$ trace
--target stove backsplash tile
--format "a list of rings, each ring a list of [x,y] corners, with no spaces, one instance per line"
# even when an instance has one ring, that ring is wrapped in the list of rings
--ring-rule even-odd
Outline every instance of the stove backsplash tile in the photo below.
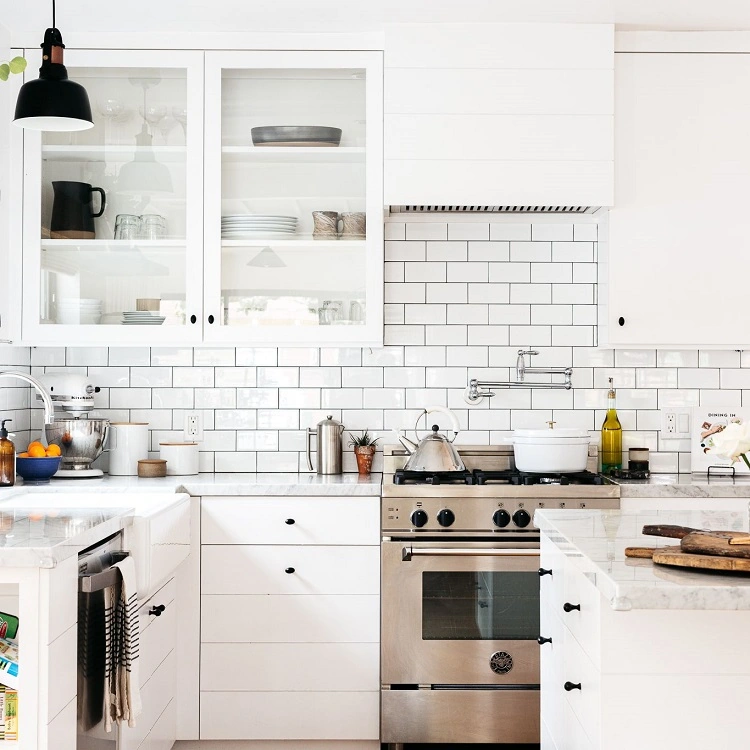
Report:
[[[597,224],[542,216],[537,222],[515,217],[397,217],[385,226],[386,345],[383,349],[155,347],[0,348],[0,366],[41,374],[48,368],[87,372],[102,389],[96,404],[101,414],[119,420],[150,421],[153,456],[163,439],[181,439],[186,410],[198,409],[204,420],[201,471],[305,471],[305,429],[331,414],[354,433],[366,428],[393,443],[392,427],[412,427],[423,405],[446,404],[456,412],[463,430],[458,441],[486,444],[499,441],[512,428],[541,426],[551,418],[560,426],[588,428],[596,442],[606,407],[607,378],[614,376],[626,445],[650,446],[653,472],[690,471],[689,444],[659,439],[659,409],[667,405],[750,406],[750,354],[733,351],[609,350],[596,349],[596,288]],[[506,379],[511,376],[520,346],[534,346],[540,352],[533,366],[574,366],[573,392],[507,390],[473,408],[464,403],[463,390],[469,378]],[[30,389],[6,379],[0,388],[0,417],[10,419],[20,449],[41,423],[41,409],[34,408]],[[357,470],[352,452],[345,448],[344,470]],[[382,468],[382,452],[377,453],[374,469]]]

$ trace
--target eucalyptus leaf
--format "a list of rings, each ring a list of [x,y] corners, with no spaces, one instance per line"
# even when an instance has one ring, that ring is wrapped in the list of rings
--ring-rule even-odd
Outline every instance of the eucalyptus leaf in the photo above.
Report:
[[[27,60],[20,56],[15,56],[9,63],[9,68],[10,72],[14,74],[18,74],[23,73],[27,66]]]
[[[7,81],[9,77],[10,72],[10,68],[8,64],[4,63],[0,65],[0,80]]]

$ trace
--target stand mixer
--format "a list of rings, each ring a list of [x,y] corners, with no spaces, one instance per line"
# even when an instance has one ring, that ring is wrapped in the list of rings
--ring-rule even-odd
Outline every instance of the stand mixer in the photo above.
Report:
[[[62,458],[60,468],[54,476],[58,478],[89,478],[103,476],[103,470],[91,468],[92,462],[101,455],[106,443],[109,430],[109,420],[102,418],[88,418],[88,414],[94,407],[94,394],[99,392],[99,388],[92,385],[87,376],[71,373],[49,372],[39,378],[52,400],[55,412],[55,421],[45,427],[48,442],[60,446]]]

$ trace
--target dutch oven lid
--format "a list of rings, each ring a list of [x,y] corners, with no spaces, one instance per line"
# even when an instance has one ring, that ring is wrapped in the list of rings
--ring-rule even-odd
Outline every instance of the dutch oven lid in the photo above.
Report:
[[[571,439],[590,438],[589,431],[578,428],[559,428],[549,427],[544,429],[518,429],[513,431],[513,438],[535,438],[543,441],[550,438],[559,439],[563,439],[567,438]]]

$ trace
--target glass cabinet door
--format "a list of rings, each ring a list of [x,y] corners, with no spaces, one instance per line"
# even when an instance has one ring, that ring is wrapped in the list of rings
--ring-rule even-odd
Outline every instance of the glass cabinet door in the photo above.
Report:
[[[205,337],[210,340],[302,344],[382,345],[382,59],[380,53],[338,52],[215,52],[206,55],[206,92]]]
[[[25,163],[24,270],[24,340],[30,343],[74,343],[189,342],[201,339],[202,197],[203,98],[202,79],[203,52],[138,52],[65,50],[69,76],[87,88],[95,126],[87,131],[68,133],[25,131],[24,136]],[[38,56],[31,54],[26,76],[37,76]]]

